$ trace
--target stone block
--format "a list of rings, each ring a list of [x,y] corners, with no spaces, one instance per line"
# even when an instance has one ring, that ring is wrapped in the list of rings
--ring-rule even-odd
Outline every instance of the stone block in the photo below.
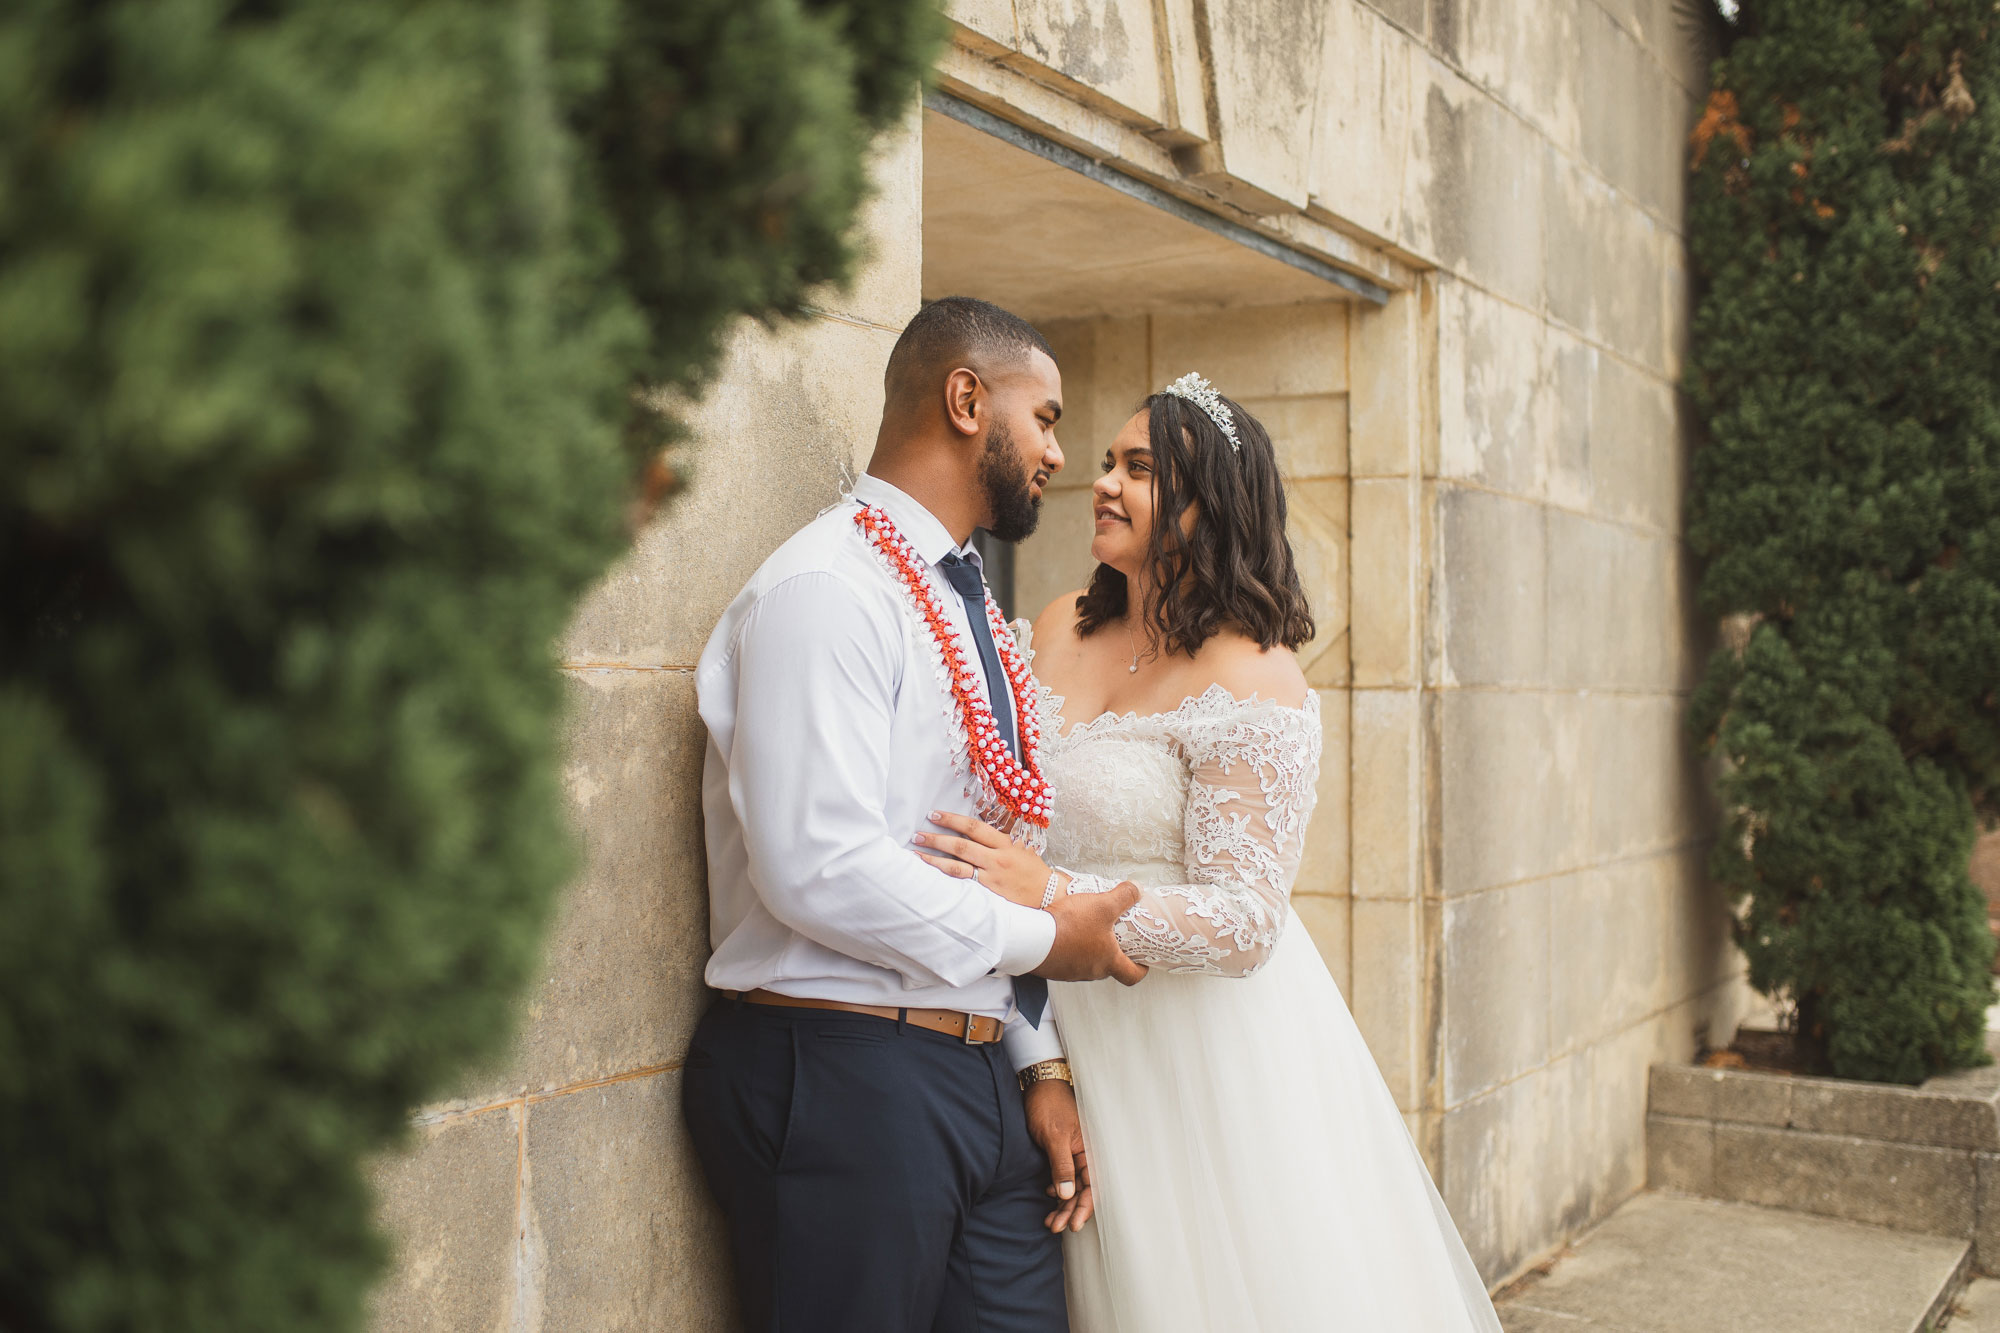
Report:
[[[1654,374],[1643,372],[1558,328],[1548,331],[1555,382],[1555,430],[1550,472],[1550,497],[1566,507],[1669,534],[1679,533],[1685,484],[1686,450],[1672,384]]]
[[[1587,110],[1582,120],[1581,147],[1582,157],[1613,186],[1676,227],[1682,212],[1685,172],[1684,139],[1689,95],[1634,36],[1598,7],[1588,5],[1577,7],[1579,63],[1571,76],[1577,97]]]
[[[1152,391],[1192,370],[1200,371],[1222,394],[1237,400],[1345,393],[1347,386],[1348,303],[1331,301],[1285,306],[1270,306],[1159,313],[1151,319]]]
[[[568,663],[692,667],[721,612],[767,555],[830,503],[865,464],[880,420],[882,375],[895,333],[839,320],[821,319],[773,334],[746,322],[732,335],[720,376],[690,417],[694,431],[689,484],[640,535],[633,550],[586,596],[560,643]]]
[[[1569,1081],[1565,1069],[1539,1069],[1467,1102],[1445,1109],[1442,1130],[1444,1178],[1439,1189],[1479,1272],[1489,1284],[1519,1272],[1522,1267],[1545,1254],[1552,1240],[1565,1232],[1564,1218],[1570,1213],[1570,1148],[1574,1127],[1568,1098],[1552,1095],[1556,1084]]]
[[[942,7],[957,28],[956,40],[986,54],[999,54],[1018,47],[1013,0],[948,0]]]
[[[512,1095],[678,1062],[708,996],[701,979],[708,952],[706,876],[699,807],[701,768],[708,737],[697,713],[692,673],[616,669],[567,671],[570,705],[564,774],[572,821],[582,836],[584,871],[564,894],[509,1068],[496,1079],[495,1093]]]
[[[1547,258],[1547,304],[1550,314],[1592,340],[1668,379],[1676,372],[1668,365],[1662,270],[1682,242],[1630,198],[1563,158],[1551,157],[1539,182],[1547,195],[1536,242],[1544,247]]]
[[[1561,4],[1523,4],[1516,0],[1466,0],[1460,47],[1465,71],[1476,82],[1492,90],[1501,101],[1530,121],[1555,144],[1572,150],[1580,140],[1583,116],[1579,107],[1578,70],[1582,57],[1579,7]]]
[[[1039,524],[1035,533],[1016,547],[1015,572],[1015,613],[1033,619],[1060,594],[1085,587],[1097,565],[1090,553],[1090,544],[1094,537],[1093,496],[1087,488],[1045,492]]]
[[[1321,713],[1322,748],[1316,787],[1316,804],[1306,831],[1302,862],[1295,891],[1344,897],[1350,893],[1350,722],[1348,696],[1345,690],[1318,690]]]
[[[1356,1021],[1399,1108],[1412,1111],[1419,1107],[1423,1071],[1417,1051],[1419,1025],[1424,1009],[1425,944],[1422,902],[1353,899],[1350,912],[1351,977],[1346,999]]]
[[[1532,310],[1543,306],[1546,263],[1567,262],[1561,250],[1544,250],[1546,179],[1555,158],[1546,140],[1514,114],[1434,57],[1413,59],[1411,142],[1400,244],[1484,288]]]
[[[1976,1180],[1975,1265],[1980,1272],[2000,1277],[2000,1154],[1978,1153],[1975,1157]]]
[[[1537,504],[1479,490],[1440,486],[1438,503],[1439,559],[1435,583],[1438,599],[1437,623],[1432,630],[1440,657],[1442,682],[1455,685],[1539,685],[1545,673],[1545,508]]]
[[[1422,794],[1418,786],[1421,762],[1417,691],[1413,689],[1370,689],[1352,691],[1352,780],[1351,795],[1352,887],[1355,897],[1413,899],[1421,889],[1420,851],[1417,840]]]
[[[1632,856],[1688,842],[1704,833],[1700,772],[1684,723],[1684,702],[1678,695],[1592,695],[1577,704],[1584,714],[1588,771],[1586,842],[1592,860]]]
[[[1051,72],[1156,125],[1166,120],[1153,6],[1146,0],[1016,0],[1014,7],[1019,56],[1014,62],[1033,77]]]
[[[1977,1168],[1970,1152],[1742,1124],[1716,1124],[1715,1179],[1719,1197],[1930,1234],[1969,1237],[1974,1231]]]
[[[1349,616],[1353,683],[1357,685],[1411,685],[1417,683],[1418,667],[1414,619],[1417,515],[1415,486],[1403,479],[1365,479],[1352,482],[1350,492],[1350,558],[1352,565]]]
[[[1575,699],[1522,692],[1454,690],[1444,693],[1441,712],[1441,872],[1443,892],[1449,896],[1572,869],[1584,863],[1587,829],[1575,795],[1584,776],[1584,710]]]
[[[2000,1152],[2000,1121],[1993,1098],[1967,1097],[1909,1088],[1861,1083],[1847,1080],[1793,1079],[1789,1123],[1798,1130],[1889,1140],[1897,1143]]]
[[[1312,210],[1383,239],[1397,235],[1408,154],[1411,56],[1418,44],[1355,0],[1332,0],[1324,6],[1324,25],[1308,183]]]
[[[1784,1126],[1790,1122],[1795,1104],[1797,1081],[1786,1076],[1747,1070],[1719,1070],[1715,1088],[1714,1117],[1718,1122]]]
[[[1222,150],[1220,165],[1227,174],[1269,201],[1247,198],[1238,201],[1259,211],[1277,211],[1285,205],[1302,209],[1309,197],[1310,154],[1300,150],[1312,142],[1322,58],[1324,5],[1269,4],[1266,0],[1210,0],[1207,6],[1209,58],[1218,123],[1211,128]]]
[[[870,175],[873,194],[864,206],[854,233],[867,258],[846,288],[825,287],[817,290],[808,298],[820,309],[898,332],[920,306],[923,235],[922,180],[922,109],[913,102],[899,125],[883,133],[871,148]]]
[[[1442,959],[1443,999],[1444,1099],[1453,1106],[1548,1061],[1550,1053],[1550,893],[1547,881],[1536,881],[1449,899],[1445,902]]]
[[[1344,897],[1295,894],[1291,900],[1291,909],[1295,919],[1294,928],[1304,928],[1312,940],[1328,970],[1345,997],[1350,988],[1352,976],[1350,953],[1349,922],[1350,900]]]
[[[1661,899],[1659,877],[1647,873],[1643,862],[1602,865],[1549,880],[1551,985],[1549,1025],[1555,1050],[1563,1051],[1588,1045],[1607,1034],[1621,1031],[1659,1007],[1659,975],[1666,963],[1658,950],[1667,904]]]
[[[1345,395],[1326,394],[1300,397],[1238,399],[1239,403],[1263,424],[1272,439],[1281,473],[1287,482],[1346,476],[1348,469],[1348,400]]]
[[[472,1115],[456,1116],[416,1128],[412,1147],[377,1161],[369,1174],[378,1201],[377,1220],[392,1242],[393,1268],[370,1297],[370,1327],[378,1333],[428,1333],[432,1331],[505,1327],[514,1291],[519,1143],[519,1108],[507,1107]]]
[[[1435,355],[1435,299],[1429,302],[1432,318],[1426,318],[1424,297],[1418,292],[1394,293],[1384,307],[1358,306],[1351,312],[1349,331],[1349,470],[1352,476],[1408,476],[1421,472],[1420,435],[1426,415],[1421,388],[1432,368],[1427,364]]]
[[[1439,301],[1439,453],[1437,474],[1443,478],[1471,480],[1491,489],[1526,498],[1545,498],[1548,492],[1549,459],[1556,412],[1552,371],[1545,352],[1546,324],[1541,317],[1459,282],[1441,289]]]
[[[1350,676],[1348,625],[1349,580],[1347,572],[1349,500],[1347,480],[1335,477],[1289,483],[1287,490],[1287,529],[1298,576],[1315,621],[1315,636],[1296,651],[1309,683],[1322,688],[1347,686]]]
[[[538,1315],[523,1326],[622,1333],[658,1329],[667,1316],[676,1330],[728,1330],[736,1327],[722,1220],[707,1193],[684,1131],[679,1105],[679,1072],[669,1071],[568,1093],[530,1105],[526,1126],[524,1203],[530,1264],[523,1283]]]
[[[1567,687],[1667,692],[1681,686],[1687,668],[1688,608],[1682,600],[1681,576],[1688,558],[1678,539],[1551,508],[1546,524],[1548,671],[1549,683]]]

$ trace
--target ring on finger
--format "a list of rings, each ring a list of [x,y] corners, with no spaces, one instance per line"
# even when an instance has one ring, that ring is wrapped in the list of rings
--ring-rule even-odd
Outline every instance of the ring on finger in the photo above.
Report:
[[[983,883],[980,879],[980,868],[975,867],[972,872],[971,876],[976,884],[980,884],[983,888]]]

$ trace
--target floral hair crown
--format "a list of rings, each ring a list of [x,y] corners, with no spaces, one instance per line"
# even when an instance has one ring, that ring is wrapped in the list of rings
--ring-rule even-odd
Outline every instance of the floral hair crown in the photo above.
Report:
[[[1190,372],[1167,386],[1162,392],[1182,398],[1194,404],[1213,420],[1227,440],[1233,452],[1240,455],[1240,443],[1232,415],[1216,390],[1198,373]]]

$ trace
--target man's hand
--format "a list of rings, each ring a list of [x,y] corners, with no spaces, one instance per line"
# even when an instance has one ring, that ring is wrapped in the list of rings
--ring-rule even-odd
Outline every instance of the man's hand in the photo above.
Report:
[[[1056,1200],[1056,1208],[1043,1219],[1052,1232],[1080,1231],[1095,1209],[1077,1105],[1070,1085],[1060,1079],[1045,1079],[1031,1084],[1023,1095],[1030,1136],[1049,1159],[1053,1181],[1047,1192]]]
[[[1112,930],[1117,920],[1140,900],[1139,887],[1127,880],[1106,893],[1065,894],[1048,909],[1057,922],[1056,937],[1050,952],[1033,974],[1052,980],[1093,981],[1112,976],[1129,987],[1145,978],[1147,969],[1129,959],[1120,949]]]

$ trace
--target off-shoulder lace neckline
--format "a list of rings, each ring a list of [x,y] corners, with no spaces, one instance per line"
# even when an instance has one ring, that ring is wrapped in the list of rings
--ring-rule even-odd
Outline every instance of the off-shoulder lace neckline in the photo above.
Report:
[[[1318,693],[1309,689],[1305,701],[1298,705],[1291,705],[1253,693],[1246,699],[1238,699],[1220,681],[1209,685],[1201,694],[1188,696],[1174,709],[1143,713],[1133,709],[1120,713],[1108,709],[1094,717],[1071,726],[1063,714],[1065,699],[1043,683],[1053,727],[1045,727],[1045,732],[1064,742],[1071,742],[1099,732],[1114,730],[1122,725],[1155,722],[1168,722],[1195,716],[1222,717],[1234,712],[1267,709],[1312,716],[1318,713]]]

